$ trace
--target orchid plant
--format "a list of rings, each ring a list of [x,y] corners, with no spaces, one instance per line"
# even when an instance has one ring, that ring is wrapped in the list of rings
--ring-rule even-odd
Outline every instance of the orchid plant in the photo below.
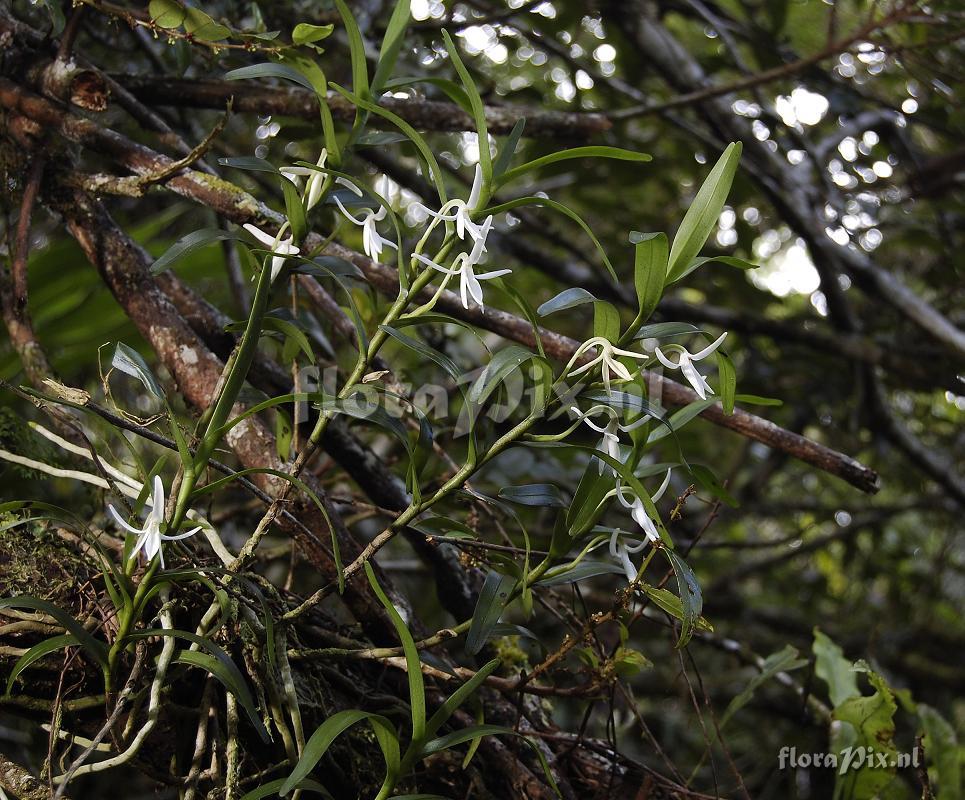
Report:
[[[692,572],[677,553],[656,505],[671,486],[672,473],[685,474],[711,492],[720,492],[715,482],[689,464],[675,436],[680,424],[665,416],[659,397],[648,394],[646,368],[680,370],[703,403],[714,389],[693,364],[715,354],[721,367],[719,394],[727,411],[734,403],[733,370],[720,349],[727,333],[695,353],[672,341],[657,347],[654,355],[635,349],[640,341],[666,335],[647,323],[666,287],[694,269],[693,258],[712,230],[741,153],[733,144],[722,155],[710,186],[700,190],[668,253],[665,235],[633,235],[639,314],[624,328],[616,308],[582,290],[568,289],[533,312],[513,284],[511,267],[475,272],[489,252],[491,234],[507,213],[521,206],[548,207],[573,220],[600,246],[587,224],[566,207],[537,196],[498,201],[496,194],[549,164],[586,154],[640,163],[648,156],[610,147],[578,148],[511,167],[523,126],[508,137],[494,162],[481,98],[448,33],[443,39],[459,76],[481,147],[467,199],[449,197],[431,147],[415,129],[369,98],[379,96],[368,80],[367,56],[344,2],[336,1],[353,50],[353,91],[318,79],[319,69],[244,68],[237,77],[296,77],[315,88],[325,144],[317,160],[276,167],[261,158],[223,159],[226,166],[275,174],[282,189],[286,213],[266,213],[242,226],[263,248],[251,248],[240,234],[230,233],[256,287],[240,337],[224,368],[216,395],[189,432],[184,431],[155,376],[130,348],[118,348],[113,365],[134,378],[162,405],[179,458],[177,493],[166,514],[163,480],[154,474],[147,517],[140,527],[129,523],[111,504],[108,511],[120,527],[135,537],[129,566],[142,551],[148,562],[142,576],[124,575],[116,591],[123,610],[104,674],[111,683],[124,653],[132,646],[154,587],[170,585],[161,544],[191,537],[203,527],[181,531],[198,497],[256,470],[234,471],[212,482],[213,456],[248,418],[304,399],[314,404],[313,424],[283,468],[263,469],[289,486],[271,502],[262,520],[235,554],[212,532],[231,589],[232,575],[252,565],[261,542],[292,490],[306,494],[329,524],[336,574],[329,576],[339,591],[356,572],[367,569],[374,592],[384,599],[367,561],[399,532],[439,521],[445,531],[469,529],[465,523],[445,516],[459,513],[459,493],[490,502],[474,485],[484,467],[509,449],[553,444],[569,449],[577,466],[588,460],[569,503],[546,503],[560,519],[540,561],[532,564],[528,537],[522,563],[494,562],[493,573],[509,582],[505,592],[482,592],[476,614],[446,630],[466,637],[467,651],[476,654],[514,604],[528,613],[541,580],[579,580],[578,566],[593,552],[609,548],[610,561],[602,571],[625,576],[630,594],[643,586],[650,558],[663,553],[680,579],[680,645],[687,642],[701,614],[701,596]],[[390,339],[460,380],[453,358],[409,333],[423,325],[439,329],[449,320],[473,329],[478,316],[448,317],[436,310],[449,282],[458,276],[461,309],[486,312],[482,282],[504,278],[502,297],[512,298],[532,324],[536,348],[514,345],[497,351],[461,397],[474,411],[466,447],[452,441],[447,462],[440,464],[432,422],[405,397],[406,420],[392,419],[384,407],[366,417],[350,402],[365,388],[385,399],[391,392],[376,388],[384,346]],[[347,415],[394,435],[407,458],[406,486],[409,502],[351,564],[342,563],[336,526],[304,471],[335,416]],[[299,351],[314,359],[312,347],[296,323],[269,313],[269,302],[290,291],[297,307],[297,283],[277,280],[284,270],[328,282],[343,295],[356,335],[355,364],[342,372],[337,388],[272,397],[239,412],[243,389],[266,333],[286,341],[282,352],[296,369]],[[415,203],[427,223],[421,231],[405,227],[389,202],[386,176],[370,191],[365,177],[351,174],[353,148],[372,117],[393,125],[414,145],[439,197]],[[324,254],[343,219],[360,229],[364,266],[394,251],[400,291],[385,308],[374,304],[361,314],[346,279],[355,267]],[[436,718],[426,721],[420,657],[393,605],[383,600],[404,645],[413,718],[409,749],[400,759],[395,727],[371,722],[380,740],[394,739],[396,750],[378,798],[387,798],[400,778],[399,763],[410,769],[428,751]],[[595,312],[592,334],[555,364],[543,348],[535,318],[590,302]],[[506,430],[491,431],[480,412],[497,399],[508,378],[528,366],[529,403]],[[308,775],[324,752],[301,739],[291,746],[296,768],[279,790],[284,795]],[[221,229],[189,234],[154,263],[156,272],[168,268],[186,253],[227,236]],[[342,93],[358,110],[355,124],[343,137],[336,136],[327,103],[329,89]],[[651,454],[671,440],[678,450],[657,491],[650,493],[642,481],[655,473]],[[532,507],[533,486],[501,487],[502,500]],[[349,209],[337,187],[379,199],[376,208]],[[536,433],[570,408],[578,416],[575,425],[559,433]],[[390,73],[399,47],[386,46],[375,74],[381,81]],[[221,612],[219,594],[194,637],[206,636]],[[612,516],[627,514],[639,530],[629,534],[605,524]],[[385,35],[391,43],[403,34],[408,15],[394,16]],[[284,613],[289,624],[319,601],[310,599]],[[582,443],[581,422],[602,436],[595,447]],[[392,222],[398,240],[385,238],[377,225]],[[287,708],[295,731],[301,731],[297,705]],[[316,734],[319,742],[342,731],[323,726]],[[256,729],[270,715],[250,711]],[[629,556],[650,548],[639,567]],[[310,232],[315,223],[331,235],[323,238]],[[674,262],[680,251],[693,253],[682,265]],[[473,689],[487,676],[480,670],[470,683]],[[602,427],[591,418],[605,415]]]

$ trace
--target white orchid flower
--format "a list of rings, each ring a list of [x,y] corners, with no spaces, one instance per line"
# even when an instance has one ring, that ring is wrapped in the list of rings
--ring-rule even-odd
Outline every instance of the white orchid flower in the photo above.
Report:
[[[385,218],[388,210],[381,204],[377,212],[370,209],[363,209],[360,217],[354,216],[343,204],[336,195],[335,201],[342,213],[354,224],[363,227],[363,249],[367,256],[374,261],[379,261],[382,250],[387,246],[397,250],[397,245],[379,234],[376,226],[377,222]],[[349,180],[342,178],[337,178],[335,182],[346,187],[361,197],[363,192]]]
[[[633,376],[626,366],[616,359],[617,355],[637,359],[644,360],[648,357],[639,353],[618,348],[605,338],[600,335],[589,339],[582,344],[574,354],[567,366],[567,371],[575,364],[584,353],[593,348],[599,348],[599,352],[588,363],[568,374],[573,377],[589,371],[598,365],[602,365],[601,370],[604,384],[608,392],[611,390],[610,381],[611,371],[617,375],[620,380],[628,381],[632,380]]]
[[[172,536],[168,536],[161,533],[160,527],[164,520],[164,490],[160,476],[155,475],[153,485],[153,491],[148,503],[152,507],[146,518],[142,528],[135,528],[125,521],[112,505],[108,505],[109,511],[119,525],[129,532],[138,535],[130,559],[134,559],[140,551],[144,551],[148,564],[152,561],[155,555],[160,555],[160,566],[164,569],[164,559],[160,544],[164,541],[174,541],[184,539],[200,531],[202,527],[197,527],[185,533]]]
[[[577,406],[571,406],[571,410],[586,424],[592,429],[603,434],[597,449],[608,454],[613,459],[622,462],[619,435],[620,431],[629,432],[639,427],[649,419],[649,415],[645,415],[640,419],[628,425],[620,424],[620,415],[613,407],[601,404],[593,406],[584,413]],[[606,424],[602,427],[593,422],[590,417],[603,413],[609,416]],[[599,469],[600,475],[607,469],[616,475],[616,470],[601,459]]]
[[[280,172],[293,181],[299,187],[302,176],[307,177],[307,182],[302,196],[306,206],[306,211],[310,210],[320,201],[321,191],[325,177],[324,172],[306,167],[296,166],[281,167]],[[327,149],[323,148],[316,163],[317,167],[324,167],[327,159]]]
[[[467,234],[475,241],[486,238],[481,226],[472,221],[471,214],[477,210],[482,190],[482,171],[481,166],[477,161],[473,182],[468,200],[455,199],[448,201],[437,213],[420,203],[415,204],[414,208],[422,211],[437,221],[455,222],[457,236],[461,239],[465,239]]]
[[[281,234],[274,236],[265,232],[250,223],[246,223],[242,226],[274,254],[271,266],[271,281],[276,278],[288,256],[297,255],[300,251],[298,247],[293,245],[293,236],[283,240],[279,238]]]
[[[621,531],[617,528],[611,535],[609,545],[610,553],[622,566],[629,582],[633,582],[636,578],[638,571],[630,558],[630,554],[637,553],[649,543],[656,543],[660,541],[660,536],[655,524],[648,514],[641,500],[630,492],[630,501],[624,495],[624,488],[617,486],[617,496],[624,507],[630,509],[631,515],[635,522],[643,528],[646,538],[643,540],[620,538]],[[653,502],[657,502],[663,495],[669,485],[672,470],[668,469],[664,480],[652,498]]]
[[[699,361],[705,358],[716,350],[728,335],[726,331],[712,343],[696,353],[691,353],[681,345],[671,344],[664,346],[668,351],[679,353],[677,362],[670,360],[658,346],[655,351],[655,355],[663,366],[669,369],[679,369],[701,399],[706,399],[707,395],[714,395],[713,390],[702,375],[697,371],[692,362]]]
[[[477,274],[474,271],[486,249],[486,239],[491,228],[493,218],[491,214],[479,227],[479,237],[476,238],[470,253],[460,253],[454,260],[451,268],[444,267],[421,254],[414,254],[415,259],[430,267],[447,275],[460,277],[460,294],[463,308],[470,309],[470,299],[484,310],[483,293],[480,281],[496,278],[511,273],[512,269],[503,269]]]

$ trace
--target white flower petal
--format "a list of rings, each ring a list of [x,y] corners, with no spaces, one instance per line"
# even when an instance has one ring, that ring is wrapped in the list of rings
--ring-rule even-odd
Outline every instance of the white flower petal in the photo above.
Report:
[[[725,332],[711,344],[696,353],[690,355],[691,360],[698,361],[706,357],[715,351],[725,339],[729,333]]]

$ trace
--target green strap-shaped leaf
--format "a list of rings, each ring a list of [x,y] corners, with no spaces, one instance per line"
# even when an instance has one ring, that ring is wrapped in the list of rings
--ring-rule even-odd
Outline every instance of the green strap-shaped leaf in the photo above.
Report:
[[[699,190],[685,216],[674,238],[669,255],[668,282],[676,281],[677,275],[685,270],[700,251],[716,224],[723,207],[739,164],[742,146],[739,141],[727,147]]]
[[[381,93],[384,85],[394,70],[398,55],[404,42],[406,31],[411,18],[411,5],[410,0],[397,0],[395,7],[386,28],[381,47],[378,63],[371,84],[371,94],[377,98]]]
[[[559,586],[578,582],[590,578],[608,574],[624,575],[624,569],[619,565],[613,562],[582,561],[575,566],[565,565],[561,568],[548,570],[545,576],[537,582],[535,586],[548,587]]]
[[[691,569],[675,551],[663,547],[660,551],[665,554],[672,567],[678,583],[679,598],[681,602],[682,615],[681,620],[681,633],[675,646],[679,649],[686,645],[692,636],[702,612],[702,593],[696,577]]]
[[[484,204],[493,188],[493,170],[489,145],[488,128],[485,115],[485,110],[475,82],[459,56],[458,50],[449,33],[443,28],[442,34],[445,45],[457,74],[469,99],[472,115],[476,129],[478,140],[479,161],[484,181],[484,190],[479,202]]]
[[[426,728],[426,711],[424,683],[421,666],[421,660],[413,638],[402,618],[381,587],[370,564],[366,561],[365,568],[367,577],[372,588],[379,600],[385,608],[401,641],[406,661],[410,700],[412,735],[412,740],[420,740],[424,737]]]
[[[438,194],[440,203],[445,204],[447,196],[444,184],[442,180],[442,171],[427,142],[412,126],[396,114],[350,92],[337,84],[331,83],[332,88],[344,97],[359,107],[383,117],[391,122],[410,139],[427,165],[430,175]]]
[[[500,498],[522,505],[542,507],[566,507],[567,503],[557,486],[550,484],[529,484],[527,485],[513,486],[501,488],[498,494]]]
[[[734,714],[750,702],[756,689],[771,679],[780,672],[788,672],[807,665],[809,661],[800,658],[797,649],[788,644],[782,649],[768,656],[760,667],[760,672],[751,679],[746,687],[730,702],[721,718],[719,727],[723,728]]]
[[[583,220],[581,216],[565,205],[551,199],[534,196],[525,196],[486,209],[481,213],[485,215],[497,215],[521,206],[533,205],[547,207],[565,216],[578,225],[591,240],[599,253],[607,270],[615,282],[618,280],[616,273],[608,256],[602,245],[588,224]]]
[[[525,126],[526,118],[520,118],[515,124],[503,145],[498,152],[497,158],[493,165],[493,172],[494,180],[498,183],[499,176],[506,172],[517,148]]]
[[[280,789],[285,783],[287,779],[281,778],[269,782],[242,795],[241,800],[265,800],[280,796]],[[323,786],[315,781],[305,778],[292,787],[305,792],[313,792],[331,800],[335,800],[334,796]]]
[[[270,740],[262,722],[249,687],[237,665],[223,649],[209,639],[190,632],[176,629],[152,629],[128,634],[127,640],[136,640],[161,636],[178,638],[195,644],[207,651],[206,653],[185,650],[180,652],[176,661],[205,669],[220,681],[237,699],[242,706],[262,740],[266,743]]]
[[[621,148],[606,146],[584,146],[553,153],[530,161],[507,171],[499,177],[496,183],[497,187],[505,185],[527,173],[555,163],[573,159],[592,157],[613,159],[638,162],[648,162],[653,159],[649,154],[641,153]]]
[[[73,634],[64,634],[49,638],[28,649],[13,666],[8,677],[5,693],[9,695],[16,678],[25,670],[40,659],[49,654],[63,648],[80,644]]]
[[[477,654],[485,644],[509,601],[517,579],[491,570],[487,575],[479,595],[465,643],[466,652],[471,655]]]
[[[659,608],[679,620],[683,620],[684,614],[682,603],[679,597],[668,590],[663,588],[658,588],[644,584],[640,588],[651,600]],[[713,632],[713,626],[702,616],[696,620],[695,627],[698,631]]]
[[[353,84],[353,92],[360,97],[367,100],[371,97],[370,92],[364,44],[361,33],[351,11],[343,0],[334,0],[337,9],[346,30],[349,45]]]
[[[292,772],[282,784],[277,793],[282,796],[286,795],[299,785],[312,771],[334,740],[346,730],[361,721],[378,715],[359,710],[346,710],[334,714],[318,727],[306,743],[299,759]]]
[[[44,613],[52,617],[75,638],[78,644],[96,660],[99,665],[106,668],[108,661],[108,648],[105,642],[95,638],[83,627],[81,623],[61,608],[45,600],[31,596],[19,596],[11,598],[0,598],[0,608],[13,608],[28,609]]]
[[[176,242],[158,258],[154,262],[150,269],[151,275],[157,275],[169,268],[174,262],[196,250],[218,241],[231,240],[237,240],[241,238],[237,232],[218,229],[201,229],[186,235]]]
[[[275,63],[261,63],[235,69],[225,73],[224,78],[228,80],[241,80],[261,78],[280,78],[297,84],[315,93],[315,88],[309,80],[297,70],[283,64]]]

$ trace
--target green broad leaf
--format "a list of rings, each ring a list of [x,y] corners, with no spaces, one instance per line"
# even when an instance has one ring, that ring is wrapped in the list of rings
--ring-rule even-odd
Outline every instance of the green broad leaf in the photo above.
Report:
[[[284,796],[300,785],[308,776],[337,737],[360,721],[366,720],[378,715],[360,710],[346,710],[334,714],[318,727],[306,743],[299,759],[292,772],[277,791],[280,796]]]
[[[290,456],[293,437],[293,425],[290,417],[283,409],[277,408],[274,416],[275,420],[274,429],[276,445],[276,451],[282,462],[287,462]]]
[[[475,82],[459,56],[458,50],[448,31],[443,28],[442,33],[444,43],[457,74],[468,97],[478,139],[479,162],[483,176],[484,189],[479,202],[484,205],[494,188],[493,183],[493,170],[489,145],[489,138],[484,106]]]
[[[493,166],[493,171],[494,179],[498,181],[499,176],[506,172],[517,148],[525,126],[526,118],[520,118],[514,125],[510,133],[507,137],[503,145],[498,152],[497,158]]]
[[[739,501],[729,493],[711,469],[704,465],[700,464],[689,464],[689,471],[699,485],[715,497],[733,508],[739,507]]]
[[[263,78],[279,78],[299,85],[316,94],[316,89],[308,79],[301,72],[283,64],[267,62],[235,69],[225,73],[224,78],[228,80],[243,80]]]
[[[639,340],[649,338],[653,338],[657,339],[703,332],[702,329],[689,323],[675,322],[664,322],[645,325],[638,330],[634,335],[634,340]]]
[[[538,316],[544,317],[554,313],[588,303],[596,302],[597,298],[591,293],[585,289],[579,287],[575,287],[564,290],[551,299],[545,302],[538,307],[536,312]]]
[[[586,146],[573,148],[544,156],[523,164],[507,171],[501,175],[497,182],[497,187],[507,184],[527,173],[558,162],[587,157],[615,159],[624,161],[647,162],[653,160],[650,155],[615,147],[605,146]]]
[[[574,566],[568,564],[553,568],[547,571],[545,577],[536,582],[535,586],[548,587],[566,585],[602,575],[623,575],[624,571],[622,567],[612,562],[606,561],[582,561]]]
[[[305,209],[298,188],[288,177],[280,176],[279,181],[283,190],[286,212],[291,228],[293,237],[296,242],[301,242],[307,233],[308,228]]]
[[[641,653],[631,648],[621,646],[615,652],[612,660],[615,673],[620,677],[625,678],[631,677],[646,669],[652,668],[653,662]]]
[[[236,240],[241,237],[235,232],[218,229],[202,229],[186,235],[176,242],[158,258],[154,262],[150,270],[152,275],[157,275],[169,268],[175,261],[191,253],[216,241]]]
[[[44,613],[54,618],[99,665],[106,668],[108,664],[108,647],[106,643],[90,634],[78,621],[65,611],[57,606],[45,600],[30,596],[21,596],[10,598],[0,598],[0,608],[10,608],[27,609]]]
[[[962,800],[962,769],[965,756],[958,742],[955,730],[949,722],[935,709],[925,704],[918,703],[917,713],[925,735],[923,743],[925,752],[934,768],[935,775],[934,782],[937,786],[937,800]]]
[[[334,25],[315,25],[308,23],[298,23],[292,31],[291,37],[294,44],[299,45],[313,44],[326,38],[332,34],[334,30]]]
[[[600,255],[605,267],[614,281],[618,283],[618,278],[610,260],[602,245],[590,227],[581,216],[567,206],[551,199],[534,196],[527,196],[514,199],[504,203],[485,209],[482,213],[486,215],[490,214],[497,215],[521,206],[545,206],[565,216],[578,225],[593,243]]]
[[[558,487],[551,484],[530,484],[517,486],[506,487],[499,490],[498,497],[520,505],[544,507],[566,507],[567,504]]]
[[[644,584],[641,589],[657,607],[679,620],[684,620],[684,613],[682,603],[679,597],[667,589],[659,588]],[[701,616],[695,622],[696,631],[713,632],[713,627],[705,617]]]
[[[681,603],[681,632],[676,645],[678,649],[684,647],[690,640],[700,618],[702,609],[702,593],[696,577],[691,569],[675,551],[665,548],[661,548],[661,552],[666,556],[672,567],[678,583],[679,598]]]
[[[635,243],[634,280],[638,304],[638,314],[631,327],[632,331],[649,319],[662,297],[665,281],[668,262],[668,241],[666,235],[662,233],[643,234],[641,239]]]
[[[739,164],[742,147],[740,142],[729,144],[704,182],[687,212],[675,236],[670,250],[667,283],[677,280],[697,255],[716,225],[730,189]]]
[[[599,300],[594,303],[593,337],[602,337],[612,342],[617,342],[620,337],[620,314],[616,307],[607,301]]]
[[[401,49],[404,42],[407,28],[411,18],[411,5],[410,0],[397,0],[386,28],[381,47],[378,61],[371,85],[371,94],[377,98],[382,92],[382,88],[393,72]]]
[[[424,755],[428,756],[484,736],[502,734],[514,734],[513,730],[504,726],[487,724],[472,726],[458,730],[446,735],[427,742],[424,748]]]
[[[815,657],[815,674],[828,685],[830,701],[833,707],[837,707],[850,698],[861,696],[857,684],[857,678],[853,663],[843,655],[842,649],[824,633],[815,627],[814,632],[813,650]]]
[[[734,714],[749,703],[757,689],[779,673],[792,671],[807,665],[808,661],[799,657],[799,651],[790,645],[786,645],[783,649],[768,656],[760,667],[760,672],[753,677],[746,686],[728,705],[718,726],[722,729]]]
[[[835,777],[834,800],[871,800],[880,796],[882,792],[894,779],[897,749],[894,743],[895,726],[894,718],[897,708],[893,693],[882,677],[868,669],[867,677],[875,691],[871,696],[850,697],[834,708],[832,715],[834,720],[849,725],[857,734],[851,746],[861,752],[873,752],[876,757],[864,760],[858,768],[844,769],[844,762],[854,750],[846,750],[839,754],[839,767]],[[878,756],[885,760],[886,766],[878,764]]]
[[[355,94],[367,101],[370,97],[370,91],[364,43],[360,30],[351,11],[343,0],[334,0],[337,9],[346,31],[349,47],[353,83],[352,87]]]
[[[268,800],[280,796],[280,790],[287,779],[281,778],[269,782],[248,792],[242,796],[240,800]],[[334,796],[323,786],[317,782],[306,778],[299,782],[292,788],[307,792],[312,792],[321,795],[329,800],[335,800]]]
[[[730,358],[718,349],[715,353],[718,366],[718,377],[720,385],[720,393],[723,410],[728,415],[733,414],[736,398],[736,370]]]
[[[784,401],[779,399],[748,394],[735,394],[735,402],[748,405],[769,406],[784,406]]]
[[[148,7],[148,12],[152,21],[161,28],[172,29],[179,28],[184,21],[186,14],[186,10],[180,3],[173,0],[151,0]]]
[[[370,563],[366,561],[364,565],[366,574],[372,588],[379,600],[385,608],[401,641],[406,661],[410,700],[412,735],[412,740],[420,740],[424,737],[426,728],[426,711],[424,682],[419,654],[415,642],[404,621],[379,584]]]
[[[143,358],[137,351],[121,342],[117,342],[112,360],[112,366],[122,372],[139,380],[148,392],[163,401],[165,396],[162,388],[152,371]]]
[[[481,651],[509,601],[516,582],[515,578],[491,570],[487,575],[479,595],[465,643],[465,650],[470,655],[476,655]]]
[[[187,6],[184,10],[185,14],[183,22],[186,32],[201,41],[216,42],[228,38],[231,34],[231,30],[215,21],[207,14],[199,9]]]
[[[14,683],[21,673],[46,655],[61,649],[79,644],[77,638],[71,634],[65,634],[52,637],[41,642],[28,649],[17,661],[11,669],[4,694],[9,695]]]

